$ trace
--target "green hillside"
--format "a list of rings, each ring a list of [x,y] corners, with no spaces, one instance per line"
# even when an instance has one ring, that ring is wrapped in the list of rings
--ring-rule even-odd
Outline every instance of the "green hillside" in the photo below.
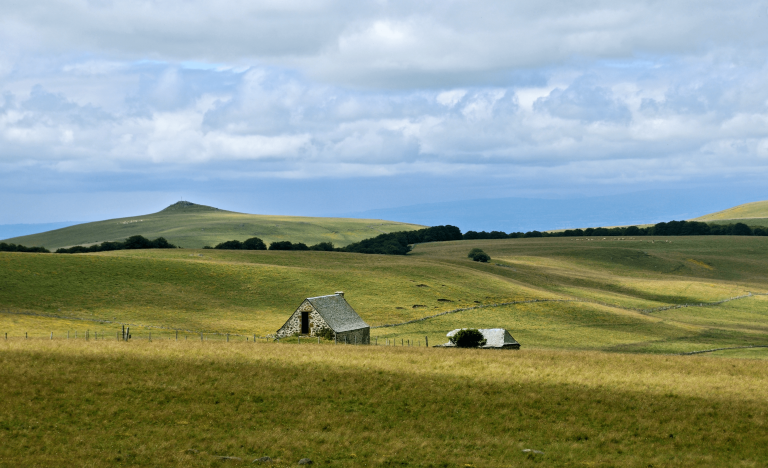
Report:
[[[764,226],[768,225],[768,200],[748,203],[717,212],[709,214],[693,219],[697,221],[714,222],[718,223],[742,221],[749,225],[760,225]]]
[[[444,342],[447,330],[464,326],[508,328],[525,347],[663,353],[685,352],[726,347],[768,345],[768,265],[768,239],[763,237],[702,236],[665,238],[653,237],[581,241],[571,238],[541,238],[464,241],[420,244],[407,256],[366,255],[336,252],[169,250],[124,251],[79,255],[0,253],[0,309],[41,314],[47,317],[0,312],[0,328],[16,336],[25,332],[38,336],[90,329],[112,337],[120,324],[131,324],[138,335],[181,333],[236,334],[241,337],[274,333],[304,298],[344,290],[351,305],[374,327],[371,335],[382,343],[389,339],[422,342],[427,335],[431,344]],[[490,265],[467,260],[468,250],[479,246],[493,257]],[[427,320],[393,327],[379,327],[423,318]],[[427,318],[458,309],[468,309],[432,318]]]
[[[260,237],[268,244],[273,241],[286,240],[293,242],[303,242],[309,245],[331,241],[338,247],[383,233],[419,229],[423,226],[381,220],[257,215],[232,212],[188,202],[179,202],[157,213],[81,224],[52,231],[9,239],[4,242],[33,246],[43,246],[49,249],[79,245],[87,245],[108,241],[121,241],[133,235],[142,235],[148,238],[164,237],[171,243],[186,248],[201,248],[207,245],[214,246],[221,242],[234,239],[242,241],[251,237]]]

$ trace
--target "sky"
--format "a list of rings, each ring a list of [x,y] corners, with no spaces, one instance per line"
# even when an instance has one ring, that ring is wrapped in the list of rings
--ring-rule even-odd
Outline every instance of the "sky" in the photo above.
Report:
[[[44,3],[4,0],[0,10],[0,224],[84,221],[154,212],[181,199],[252,214],[331,215],[420,204],[510,197],[572,199],[652,191],[708,195],[738,192],[744,201],[768,199],[768,1],[681,1],[609,0],[471,1],[195,0],[52,0]]]

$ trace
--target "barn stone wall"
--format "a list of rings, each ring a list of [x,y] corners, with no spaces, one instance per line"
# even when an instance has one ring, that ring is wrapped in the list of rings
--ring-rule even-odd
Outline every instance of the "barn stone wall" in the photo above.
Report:
[[[348,331],[344,332],[340,332],[336,334],[336,343],[345,343],[345,337],[347,344],[370,344],[370,328],[363,328],[361,329]]]
[[[301,318],[302,312],[309,312],[309,336],[316,336],[316,332],[318,332],[324,328],[329,328],[327,324],[320,315],[308,301],[304,301],[284,325],[276,334],[277,337],[285,337],[297,334],[301,334]]]

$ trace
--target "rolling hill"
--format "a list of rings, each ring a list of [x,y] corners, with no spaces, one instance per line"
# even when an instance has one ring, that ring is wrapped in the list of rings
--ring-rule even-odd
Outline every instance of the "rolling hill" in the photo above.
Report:
[[[727,223],[739,221],[749,225],[760,225],[764,226],[768,225],[768,200],[764,200],[740,205],[724,210],[692,219],[698,221],[721,223]]]
[[[244,337],[274,333],[304,298],[344,289],[351,304],[371,326],[373,339],[418,342],[428,335],[430,344],[442,343],[448,330],[459,327],[505,327],[526,347],[656,353],[674,353],[752,345],[768,345],[768,239],[763,237],[704,236],[663,238],[657,237],[578,240],[571,238],[537,238],[440,242],[420,244],[407,256],[368,255],[339,252],[185,250],[131,250],[71,255],[0,253],[0,332],[36,336],[90,329],[113,337],[120,324],[130,324],[136,335],[167,336],[177,330],[193,335],[202,332],[214,337],[229,333]],[[481,247],[493,258],[489,265],[468,260],[468,250]]]
[[[207,245],[214,246],[221,242],[236,239],[242,241],[251,237],[259,237],[267,243],[284,240],[312,245],[321,242],[333,242],[335,246],[342,246],[384,233],[419,229],[425,226],[373,219],[302,217],[244,214],[228,211],[184,201],[176,203],[157,213],[81,224],[51,231],[8,239],[4,242],[33,246],[43,246],[49,249],[123,240],[133,235],[142,235],[148,238],[164,237],[171,243],[186,248],[201,248]]]

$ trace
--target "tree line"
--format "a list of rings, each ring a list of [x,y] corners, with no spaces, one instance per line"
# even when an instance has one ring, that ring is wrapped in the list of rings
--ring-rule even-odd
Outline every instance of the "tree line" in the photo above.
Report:
[[[28,252],[47,253],[51,252],[43,247],[27,247],[22,245],[10,244],[3,242],[0,245],[0,252]]]
[[[278,241],[270,243],[268,249],[262,238],[254,237],[242,242],[237,240],[226,241],[218,244],[214,247],[208,246],[202,248],[207,249],[240,250],[286,250],[305,251],[309,250],[320,251],[329,251],[340,250],[335,248],[331,242],[322,242],[308,247],[305,243],[293,243],[290,241]]]
[[[56,250],[56,253],[70,254],[109,251],[131,249],[164,249],[177,248],[176,246],[168,242],[165,238],[161,237],[151,240],[139,235],[128,237],[124,242],[104,242],[100,244],[95,244],[87,247],[80,245],[67,248],[60,248]]]
[[[494,239],[544,237],[620,236],[687,236],[712,235],[768,236],[768,228],[758,226],[751,227],[743,223],[727,224],[712,224],[696,221],[671,221],[658,223],[652,226],[645,227],[629,226],[628,227],[572,229],[556,232],[550,232],[530,231],[525,233],[519,232],[512,232],[508,234],[500,231],[484,232],[468,231],[464,234],[463,239]]]
[[[213,247],[207,246],[203,249],[248,250],[318,251],[332,251],[370,254],[405,255],[412,249],[412,245],[430,242],[460,240],[551,237],[632,236],[688,236],[711,235],[768,236],[768,228],[759,226],[751,227],[741,222],[733,224],[713,224],[697,221],[668,221],[646,227],[630,226],[626,227],[573,229],[556,232],[547,232],[535,231],[505,233],[501,231],[469,231],[462,233],[458,227],[449,225],[436,226],[413,231],[402,231],[383,234],[338,248],[330,242],[323,242],[310,246],[300,242],[276,241],[267,246],[262,239],[255,237],[243,241],[233,240],[220,243]],[[178,248],[162,237],[150,240],[140,235],[130,237],[123,242],[106,242],[90,246],[78,246],[57,249],[55,253],[85,253],[129,249],[161,249]],[[29,247],[1,242],[0,251],[11,252],[28,252],[51,253],[43,247]]]
[[[411,245],[419,243],[454,240],[462,240],[463,236],[459,228],[454,226],[447,225],[445,226],[436,226],[414,231],[403,231],[383,234],[338,248],[330,242],[323,242],[310,246],[303,243],[293,243],[289,241],[278,241],[270,243],[268,250],[321,251],[331,251],[372,254],[405,255],[411,250]],[[214,247],[206,246],[205,248],[236,250],[267,250],[266,246],[260,238],[252,238],[242,242],[235,240],[220,243]]]

